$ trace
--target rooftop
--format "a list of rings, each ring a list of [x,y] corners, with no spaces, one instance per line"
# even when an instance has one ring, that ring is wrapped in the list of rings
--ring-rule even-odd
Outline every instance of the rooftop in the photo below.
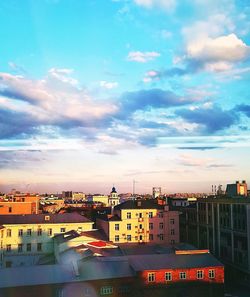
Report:
[[[128,200],[114,207],[115,210],[132,209],[159,209],[163,210],[164,209],[164,205],[159,205],[155,200],[151,199],[149,200]]]
[[[23,224],[45,224],[72,223],[80,223],[91,222],[90,220],[83,216],[77,213],[65,213],[61,214],[38,214],[16,215],[0,215],[0,224],[2,225]]]

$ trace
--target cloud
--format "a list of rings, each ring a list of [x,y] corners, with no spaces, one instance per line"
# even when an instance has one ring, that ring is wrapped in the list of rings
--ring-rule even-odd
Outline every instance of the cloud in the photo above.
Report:
[[[25,77],[6,73],[0,73],[0,103],[2,107],[1,114],[4,120],[2,124],[5,128],[1,136],[11,137],[11,133],[14,136],[20,133],[33,133],[34,128],[39,128],[47,126],[58,128],[64,129],[68,129],[80,127],[104,127],[109,124],[113,115],[117,112],[118,107],[114,104],[109,102],[101,102],[90,95],[86,89],[82,89],[77,81],[71,77],[72,69],[58,69],[52,68],[44,79],[36,80],[29,79]],[[4,113],[8,113],[6,117]]]
[[[135,4],[138,4],[136,5],[144,7],[148,9],[154,8],[158,8],[162,9],[166,11],[170,11],[174,9],[176,5],[176,0],[134,0]]]
[[[222,147],[216,146],[181,146],[183,147],[178,147],[178,149],[183,150],[200,150],[202,151],[207,150],[211,150],[220,148]]]
[[[193,157],[193,155],[185,154],[184,154],[180,156],[179,157],[176,161],[183,166],[192,167],[211,168],[226,168],[233,167],[233,165],[232,164],[224,163],[226,164],[221,163],[217,163],[215,159],[211,158],[201,158]]]
[[[230,69],[233,67],[233,63],[243,61],[250,57],[250,47],[248,46],[240,39],[234,34],[230,34],[225,36],[220,36],[216,38],[209,38],[209,37],[197,40],[191,41],[187,44],[186,51],[186,55],[185,59],[197,67],[201,67],[206,70],[214,72],[221,71],[225,71]]]
[[[200,107],[193,109],[181,109],[176,111],[176,115],[180,116],[181,117],[185,120],[191,123],[196,123],[202,125],[204,128],[205,132],[210,133],[214,133],[221,130],[228,128],[237,122],[237,117],[235,113],[231,110],[222,110],[220,106],[214,105],[216,106],[211,106],[206,108],[202,107]]]
[[[120,114],[118,114],[118,117],[122,115],[127,118],[130,114],[138,110],[144,110],[152,108],[167,108],[179,106],[182,106],[186,104],[192,103],[194,100],[180,96],[179,96],[174,93],[170,91],[159,89],[151,89],[147,90],[141,90],[133,92],[127,92],[122,95],[120,99]]]
[[[104,81],[100,81],[100,86],[106,89],[112,89],[118,87],[118,83],[116,82],[110,82]]]
[[[156,52],[148,52],[132,51],[134,52],[130,52],[127,57],[128,61],[132,61],[141,63],[145,63],[151,61],[160,56],[160,53]]]
[[[243,113],[248,117],[250,118],[250,105],[242,104],[241,105],[237,105],[235,109],[238,111],[242,112]]]

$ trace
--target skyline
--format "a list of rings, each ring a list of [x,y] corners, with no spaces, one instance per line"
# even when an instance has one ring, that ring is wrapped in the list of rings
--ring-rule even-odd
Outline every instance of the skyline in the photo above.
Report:
[[[209,192],[212,184],[222,185],[239,180],[249,181],[250,109],[248,86],[250,75],[250,6],[247,1],[185,0],[125,0],[87,1],[71,0],[21,1],[10,0],[0,2],[0,37],[2,41],[0,48],[0,169],[1,175],[0,190],[15,188],[25,191],[28,185],[29,191],[78,190],[105,192],[114,184],[120,192],[131,192],[133,179],[137,181],[136,187],[139,193],[145,193],[154,186],[160,186],[168,192]]]

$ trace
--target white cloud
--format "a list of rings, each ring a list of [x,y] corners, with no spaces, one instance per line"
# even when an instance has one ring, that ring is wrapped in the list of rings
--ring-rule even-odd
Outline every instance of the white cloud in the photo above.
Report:
[[[167,11],[172,10],[175,8],[176,4],[176,0],[134,0],[135,4],[138,4],[136,5],[144,7],[148,9],[155,8],[159,8],[163,9]]]
[[[187,54],[188,58],[194,59],[199,61],[218,62],[224,61],[225,62],[236,62],[246,59],[250,54],[250,47],[248,46],[234,34],[230,34],[226,36],[221,36],[217,38],[205,38],[201,40],[192,42],[187,45]],[[223,64],[220,68],[225,69],[229,69],[227,65]]]
[[[25,106],[25,112],[39,121],[46,124],[66,123],[72,121],[77,121],[81,125],[93,124],[95,121],[103,119],[117,111],[117,106],[109,102],[102,102],[102,104],[88,93],[87,90],[81,88],[78,83],[77,80],[71,77],[72,70],[68,69],[54,69],[49,70],[48,75],[44,78],[39,80],[35,80],[6,73],[0,73],[0,94],[6,107],[8,106],[10,110],[17,110],[11,107],[19,105],[17,104],[12,104],[13,101]]]
[[[129,61],[133,61],[141,63],[145,63],[155,59],[156,58],[160,56],[160,53],[156,52],[146,52],[134,51],[129,53],[127,58]]]
[[[118,87],[118,83],[116,82],[110,82],[104,81],[100,81],[100,86],[106,89],[112,89]]]

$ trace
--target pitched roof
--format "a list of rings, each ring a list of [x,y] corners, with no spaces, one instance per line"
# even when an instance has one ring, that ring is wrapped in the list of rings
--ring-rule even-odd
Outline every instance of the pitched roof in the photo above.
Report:
[[[132,209],[159,209],[163,210],[164,209],[164,205],[160,205],[152,199],[148,200],[128,200],[114,207],[115,210]]]
[[[61,214],[38,214],[16,215],[0,215],[0,223],[1,225],[24,224],[38,224],[69,223],[78,223],[91,222],[90,220],[83,216],[77,213],[65,213]]]

